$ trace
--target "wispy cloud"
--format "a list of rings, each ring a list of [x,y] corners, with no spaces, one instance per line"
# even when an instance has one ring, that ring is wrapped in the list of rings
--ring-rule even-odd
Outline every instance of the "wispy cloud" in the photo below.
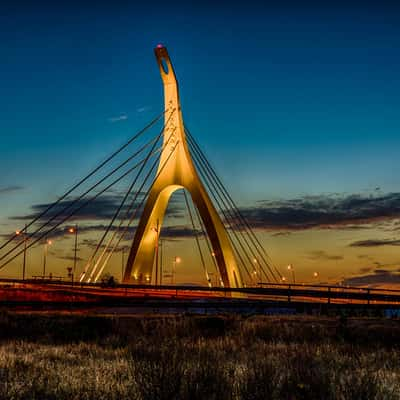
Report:
[[[128,119],[128,116],[125,114],[121,114],[121,115],[109,118],[108,117],[108,122],[113,123],[123,121]]]
[[[339,255],[330,254],[323,250],[316,250],[308,253],[308,258],[312,260],[325,260],[334,261],[343,260],[344,258],[343,256]]]
[[[276,232],[271,235],[275,237],[284,236],[289,236],[293,233],[290,231],[278,231],[280,232]]]
[[[241,208],[241,211],[252,227],[265,230],[302,230],[315,228],[356,229],[366,228],[376,223],[400,218],[400,193],[391,193],[383,195],[367,196],[357,194],[345,196],[332,195],[306,196],[294,199],[273,201],[267,200],[258,202],[256,206]]]
[[[141,106],[143,107],[138,107],[136,110],[137,113],[142,113],[148,111],[149,111],[153,108],[150,106]]]
[[[387,270],[374,270],[373,273],[367,275],[357,276],[345,279],[344,278],[343,284],[351,286],[375,286],[395,284],[400,284],[400,273]]]
[[[24,188],[25,187],[15,185],[12,185],[8,186],[0,187],[0,195],[4,195],[7,194],[12,193],[23,190]]]
[[[400,240],[398,239],[371,239],[367,240],[363,240],[354,242],[349,245],[351,247],[369,247],[390,246],[400,246]]]
[[[71,212],[80,208],[70,220],[103,220],[112,218],[117,208],[122,201],[122,197],[119,195],[105,195],[103,196],[91,201],[89,204],[85,205],[86,200],[82,199],[76,202],[74,199],[69,199],[62,201],[51,209],[42,219],[43,221],[49,218],[55,217],[55,221],[59,221],[67,217]],[[10,217],[10,219],[21,220],[31,220],[46,210],[52,203],[42,203],[40,204],[35,204],[31,207],[32,211],[30,214]]]

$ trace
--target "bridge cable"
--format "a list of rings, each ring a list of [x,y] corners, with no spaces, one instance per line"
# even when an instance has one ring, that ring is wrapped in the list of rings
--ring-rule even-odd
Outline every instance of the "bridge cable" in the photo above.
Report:
[[[116,184],[141,165],[145,160],[141,160],[106,187],[99,192],[91,198],[83,203],[81,206],[74,210],[65,217],[48,231],[39,236],[39,237],[28,245],[26,249],[28,249],[41,240],[46,237],[58,227],[66,221],[72,216],[78,212],[102,194],[107,191]],[[8,264],[25,251],[22,250],[5,262],[0,265],[0,269],[4,268]]]
[[[156,176],[153,180],[147,191],[139,204],[135,209],[131,217],[123,231],[118,240],[104,262],[100,271],[95,278],[95,283],[99,277],[115,250],[119,245],[122,240],[125,236],[131,224],[135,218],[138,212],[142,207],[150,192],[154,184],[164,169],[170,159],[176,148],[179,143],[179,139],[159,170]],[[141,186],[136,193],[135,198],[131,205],[133,206],[139,193],[141,192],[147,181],[147,180],[156,165],[156,161],[146,176],[144,181]],[[165,144],[164,148],[167,146],[175,130],[174,130],[169,137]],[[110,243],[113,241],[113,237]],[[120,228],[119,226],[118,232]]]
[[[224,286],[218,266],[216,261],[215,254],[212,248],[209,238],[202,220],[199,212],[196,206],[192,207],[194,208],[203,236],[207,245],[209,253],[211,256],[215,270],[220,282],[220,286]]]
[[[242,242],[239,238],[236,231],[231,223],[231,220],[227,214],[230,213],[230,209],[226,205],[226,204],[208,171],[201,162],[197,159],[198,155],[195,153],[193,157],[198,168],[202,175],[203,179],[208,186],[210,192],[214,198],[218,205],[228,225],[236,240],[239,244],[246,257],[250,264],[253,270],[252,260],[249,255]],[[243,264],[245,264],[236,246],[235,247],[236,251],[241,259]],[[246,266],[247,272],[251,278],[252,282],[254,280],[253,276],[248,271]],[[252,254],[252,251],[249,247],[249,249]],[[216,194],[219,198],[217,200]],[[233,242],[231,237],[231,242]]]
[[[146,157],[144,162],[136,175],[124,197],[123,200],[118,208],[111,221],[98,244],[97,244],[96,248],[94,252],[90,258],[85,269],[90,266],[97,253],[99,249],[103,243],[105,238],[109,232],[113,225],[121,210],[132,191],[139,177],[144,169],[164,131],[165,127],[168,123],[173,114],[173,110],[161,130],[148,153]],[[89,283],[97,268],[98,263],[96,263],[88,279]]]
[[[268,262],[265,260],[264,256],[270,258],[261,244],[250,226],[243,216],[231,197],[229,193],[226,189],[210,164],[199,146],[188,130],[187,133],[188,137],[191,142],[192,147],[196,147],[201,156],[202,160],[207,164],[209,171],[213,174],[216,183],[219,187],[227,201],[227,202],[231,204],[230,208],[235,212],[237,218],[242,225],[252,244],[261,258],[267,266],[271,274],[277,282],[275,274],[271,269]],[[273,267],[278,276],[282,275],[274,265]],[[260,253],[259,247],[263,250],[264,255]],[[255,256],[255,260],[259,259]],[[247,240],[246,241],[246,242],[249,247]],[[263,269],[264,274],[265,276],[265,272]]]
[[[89,278],[87,282],[91,280],[103,258],[109,249],[115,237],[121,228],[124,221],[130,213],[136,201],[144,186],[158,162],[160,158],[157,158],[153,163],[144,180],[139,188],[136,192],[125,214],[125,218],[120,221],[118,228],[114,231],[112,236],[109,240],[103,251],[99,257],[93,268]],[[95,281],[97,281],[100,275],[109,259],[112,255],[116,247],[115,245],[107,257],[100,270],[96,277]],[[84,279],[85,275],[87,272],[87,268],[90,268],[90,265],[93,260],[95,256],[95,252],[85,268],[85,272],[81,275],[80,282]],[[174,133],[175,128],[171,133],[168,139],[164,145],[160,148],[160,154],[165,149]],[[132,191],[133,186],[135,185],[143,169],[142,169],[137,176],[131,186],[130,190]],[[105,236],[104,234],[103,237],[98,247],[99,248],[104,240]],[[144,196],[141,203],[143,203],[146,196]],[[163,130],[161,130],[160,137],[163,132]],[[133,218],[129,221],[132,222]]]
[[[246,263],[243,258],[242,254],[239,250],[236,242],[240,245],[243,251],[243,245],[237,237],[236,232],[234,232],[229,220],[224,210],[215,194],[214,195],[213,189],[210,185],[202,169],[202,166],[198,163],[196,159],[194,158],[196,164],[202,178],[202,179],[206,186],[208,190],[211,194],[217,206],[220,210],[228,224],[230,229],[233,233],[236,239],[235,242],[232,237],[228,234],[229,239],[236,254],[242,266],[245,270],[247,274],[250,279],[250,282],[254,280],[252,275],[249,271]],[[246,257],[249,259],[248,254],[244,251]],[[240,267],[239,263],[237,267]]]
[[[156,145],[162,134],[164,127],[163,127],[155,142],[154,142],[138,172],[133,180],[124,196],[122,201],[114,214],[114,215],[106,229],[97,245],[95,250],[86,265],[90,266],[99,249],[103,243],[105,238],[109,232],[118,216],[126,201],[133,189],[133,188],[146,165],[153,152]],[[97,267],[97,263],[91,273],[88,279],[89,283]]]
[[[209,191],[214,199],[221,212],[226,220],[232,232],[243,251],[246,257],[251,262],[250,258],[244,247],[242,243],[238,238],[236,233],[231,224],[230,220],[227,216],[223,206],[221,206],[220,198],[219,194],[214,185],[211,188],[209,180],[207,177],[207,171],[203,170],[203,166],[197,161],[195,156],[194,159],[197,164],[197,166],[205,184],[208,186]],[[236,252],[238,257],[242,264],[251,281],[255,281],[252,275],[249,271],[245,262],[234,241],[230,238],[232,245]]]
[[[213,173],[219,185],[229,200],[232,206],[243,224],[251,234],[252,239],[256,241],[258,245],[261,249],[266,257],[272,261],[270,257],[266,251],[264,247],[259,241],[259,240],[246,220],[230,195],[217,175],[206,157],[192,135],[187,131],[188,136],[189,136],[202,155],[204,159]],[[281,275],[280,271],[274,266],[276,272],[280,277]],[[253,245],[256,246],[253,241]]]
[[[207,283],[209,287],[212,287],[210,278],[207,269],[204,259],[196,229],[191,209],[190,208],[189,203],[185,189],[183,189],[184,198],[192,226],[195,236],[195,238],[199,252],[202,265],[204,271],[206,276]]]
[[[247,237],[243,234],[242,229],[238,229],[231,223],[229,223],[231,219],[237,225],[237,220],[235,216],[232,212],[232,208],[227,205],[223,199],[222,201],[226,209],[224,215],[226,220],[229,224],[232,232],[234,233],[236,240],[238,240],[240,244],[242,249],[245,253],[253,271],[254,277],[257,275],[257,266],[259,267],[260,277],[261,279],[263,273],[267,280],[269,280],[266,272],[264,268],[260,263],[259,258],[254,252],[254,251],[250,245]],[[251,254],[251,260],[247,252],[238,236],[238,235],[242,238]],[[276,278],[273,272],[267,262],[265,260],[265,263],[273,279],[276,281]],[[214,186],[213,188],[220,197],[218,190]],[[239,235],[235,234],[236,230]],[[229,216],[227,215],[229,212]]]
[[[124,166],[139,155],[151,144],[152,144],[155,139],[152,139],[144,145],[137,151],[127,159],[116,167],[104,177],[99,181],[88,189],[82,194],[71,202],[66,206],[54,215],[33,232],[28,235],[28,240],[34,238],[35,235],[39,233],[42,229],[48,225],[58,217],[63,214],[68,210],[78,203],[83,198],[89,193],[115,173]],[[11,253],[18,248],[22,246],[22,242],[19,242],[11,249],[0,257],[0,261],[7,257]],[[71,216],[75,214],[73,213]]]
[[[231,231],[235,237],[236,240],[239,244],[247,259],[252,267],[254,274],[256,274],[256,271],[252,264],[252,260],[239,237],[231,222],[232,214],[231,209],[227,205],[224,199],[219,192],[219,189],[215,185],[215,183],[206,168],[203,178],[208,180],[208,185],[211,189],[210,192],[217,194],[219,199],[223,206],[220,205],[221,210],[229,226]],[[254,260],[255,260],[254,254],[246,238],[242,235],[239,230],[239,234],[245,242]],[[196,158],[197,154],[194,154],[194,159],[198,166],[199,170],[204,167],[204,165],[200,165],[200,161]]]
[[[131,138],[123,145],[104,161],[65,193],[55,202],[50,205],[25,226],[28,228],[44,216],[44,215],[58,204],[85,182],[98,171],[128,146],[137,139],[159,121],[166,111],[164,111],[156,117],[148,124]],[[14,235],[4,243],[0,246],[0,250],[2,249],[14,240],[18,235],[16,232]],[[22,230],[16,231],[21,232]]]

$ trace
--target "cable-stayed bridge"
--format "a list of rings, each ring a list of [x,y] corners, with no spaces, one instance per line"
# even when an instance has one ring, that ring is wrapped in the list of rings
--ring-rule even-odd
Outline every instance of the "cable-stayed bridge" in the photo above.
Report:
[[[129,246],[129,252],[122,276],[123,285],[118,287],[133,295],[143,291],[154,296],[170,296],[174,289],[163,286],[162,256],[160,259],[160,241],[163,231],[163,224],[168,204],[173,193],[180,191],[183,195],[184,202],[207,290],[192,288],[193,297],[255,296],[261,300],[275,297],[290,302],[292,298],[314,300],[351,300],[370,303],[374,301],[398,303],[398,293],[372,293],[367,289],[361,294],[350,290],[345,295],[316,286],[306,289],[298,285],[282,285],[282,275],[269,256],[252,228],[245,218],[220,179],[197,141],[184,122],[180,101],[177,80],[167,49],[160,45],[154,50],[164,87],[164,110],[85,176],[80,179],[53,203],[44,208],[0,245],[0,271],[10,267],[15,260],[22,258],[22,281],[27,283],[26,266],[26,255],[32,248],[44,245],[43,274],[28,282],[44,291],[43,285],[59,285],[74,284],[73,292],[79,289],[82,296],[93,290],[102,290],[97,284],[109,267],[111,258],[124,247]],[[92,252],[84,263],[77,268],[77,240],[79,227],[75,223],[77,216],[88,213],[92,205],[103,197],[118,192],[119,205],[107,213],[108,220],[92,247]],[[70,279],[65,283],[46,273],[46,253],[52,237],[66,230],[75,235],[74,263],[69,272]],[[188,288],[179,291],[189,297]],[[179,263],[179,257],[175,257],[174,264]],[[22,282],[11,280],[15,285]]]
[[[252,229],[243,216],[192,134],[184,123],[182,113],[176,76],[166,48],[160,45],[154,50],[164,88],[164,110],[131,138],[61,196],[22,227],[0,246],[0,270],[5,268],[18,257],[26,257],[26,252],[35,246],[47,241],[64,226],[70,226],[78,214],[84,212],[103,195],[109,193],[124,182],[128,182],[119,205],[110,219],[79,276],[79,283],[97,283],[104,273],[112,256],[126,240],[131,241],[130,251],[123,277],[123,283],[140,284],[160,284],[162,277],[159,268],[159,244],[165,214],[171,195],[178,190],[183,192],[185,204],[196,242],[198,254],[207,286],[212,287],[211,273],[217,276],[217,287],[238,288],[255,285],[259,282],[280,282],[281,275],[274,265]],[[126,157],[111,168],[113,163],[122,153]],[[163,121],[156,135],[150,133]],[[71,228],[77,235],[78,227]],[[47,275],[44,266],[43,279]],[[78,271],[73,274],[76,280]]]

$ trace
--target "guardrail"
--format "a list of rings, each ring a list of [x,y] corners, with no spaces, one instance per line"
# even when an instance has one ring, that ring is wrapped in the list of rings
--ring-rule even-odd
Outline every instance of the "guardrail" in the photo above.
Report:
[[[256,287],[232,288],[213,288],[198,286],[176,286],[164,285],[160,286],[148,285],[123,284],[85,283],[73,282],[69,280],[55,279],[61,277],[52,277],[52,279],[35,279],[24,280],[16,279],[0,279],[0,284],[17,287],[33,285],[37,288],[45,286],[47,290],[51,288],[61,287],[68,290],[91,293],[95,291],[97,295],[114,297],[118,295],[122,298],[139,296],[156,297],[171,297],[180,298],[195,297],[200,298],[221,297],[226,298],[230,297],[246,299],[282,301],[290,303],[294,301],[299,302],[306,302],[352,304],[400,304],[400,290],[367,288],[324,285],[288,284],[261,283]]]

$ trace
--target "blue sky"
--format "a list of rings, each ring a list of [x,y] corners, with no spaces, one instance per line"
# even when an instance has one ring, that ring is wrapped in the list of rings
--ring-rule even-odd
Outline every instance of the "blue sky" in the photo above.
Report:
[[[262,200],[273,200],[333,194],[366,196],[397,192],[400,186],[399,144],[400,43],[399,6],[389,2],[337,2],[326,5],[315,3],[282,2],[280,6],[250,2],[240,5],[223,2],[176,3],[156,2],[136,4],[118,1],[86,5],[75,2],[40,2],[3,5],[0,15],[1,50],[0,77],[1,86],[0,111],[1,151],[0,156],[0,188],[23,187],[20,192],[1,197],[3,227],[8,230],[9,216],[27,214],[31,205],[52,201],[81,176],[163,109],[161,82],[152,49],[159,42],[168,47],[180,84],[184,119],[240,205],[251,206]]]

